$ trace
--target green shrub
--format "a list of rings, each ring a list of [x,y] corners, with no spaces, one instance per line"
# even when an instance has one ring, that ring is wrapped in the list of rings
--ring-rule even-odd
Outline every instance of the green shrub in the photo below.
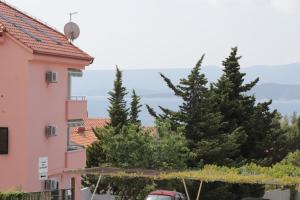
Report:
[[[25,194],[21,192],[0,192],[0,200],[22,200]]]

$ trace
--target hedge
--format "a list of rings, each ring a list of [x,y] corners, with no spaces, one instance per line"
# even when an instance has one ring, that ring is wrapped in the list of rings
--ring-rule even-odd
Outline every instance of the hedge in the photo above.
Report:
[[[19,192],[0,192],[0,200],[22,200],[25,195],[25,193]]]

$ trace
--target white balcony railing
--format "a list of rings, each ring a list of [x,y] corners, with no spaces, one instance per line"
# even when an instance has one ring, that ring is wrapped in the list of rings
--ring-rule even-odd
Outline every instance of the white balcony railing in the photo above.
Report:
[[[71,96],[73,97],[69,97],[66,102],[66,114],[67,120],[74,120],[83,119],[87,118],[87,101],[85,96]]]
[[[69,95],[68,100],[79,101],[85,101],[86,100],[86,96],[70,96]]]

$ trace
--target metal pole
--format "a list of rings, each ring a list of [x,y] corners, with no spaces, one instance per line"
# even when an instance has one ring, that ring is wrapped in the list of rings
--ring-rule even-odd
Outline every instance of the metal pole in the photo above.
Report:
[[[199,200],[200,196],[200,194],[202,187],[203,181],[201,181],[200,184],[198,191],[197,197],[196,200]]]
[[[100,175],[97,182],[96,186],[92,195],[91,200],[93,200],[95,194],[101,179],[102,175]]]
[[[189,194],[187,189],[186,184],[184,179],[182,179],[182,180],[185,190],[187,197],[188,200],[190,200]]]
[[[70,23],[72,20],[72,16],[76,14],[78,14],[78,12],[71,12],[70,14],[69,12],[70,19]]]

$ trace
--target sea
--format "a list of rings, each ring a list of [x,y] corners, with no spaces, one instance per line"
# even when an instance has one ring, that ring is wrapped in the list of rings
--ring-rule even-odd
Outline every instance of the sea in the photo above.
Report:
[[[179,105],[182,103],[181,99],[176,97],[141,97],[141,104],[142,106],[140,114],[140,119],[145,126],[152,126],[154,123],[154,119],[148,112],[145,105],[148,105],[152,107],[160,114],[160,110],[158,106],[161,106],[173,110],[177,110]],[[108,96],[87,96],[88,106],[88,112],[89,118],[108,118],[108,114],[107,110],[109,106]],[[281,100],[273,100],[273,101],[270,107],[271,110],[277,109],[284,117],[284,115],[291,116],[295,112],[300,114],[300,100],[287,100],[283,99]],[[130,98],[125,99],[127,102],[129,108],[130,105]],[[261,100],[258,102],[268,101],[265,99]]]

